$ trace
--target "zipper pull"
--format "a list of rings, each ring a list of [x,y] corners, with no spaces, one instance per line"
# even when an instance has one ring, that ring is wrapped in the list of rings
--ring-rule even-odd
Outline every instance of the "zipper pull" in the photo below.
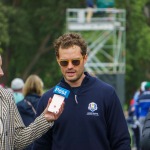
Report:
[[[76,104],[78,104],[77,97],[77,95],[75,95],[75,100]]]

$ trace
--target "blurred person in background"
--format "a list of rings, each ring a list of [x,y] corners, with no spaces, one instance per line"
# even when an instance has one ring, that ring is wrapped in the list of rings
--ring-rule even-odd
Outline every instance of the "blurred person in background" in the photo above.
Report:
[[[140,91],[137,97],[137,99],[135,99],[135,121],[136,119],[135,123],[139,124],[139,146],[140,148],[138,149],[141,149],[141,145],[140,143],[142,136],[142,132],[146,116],[147,116],[150,106],[150,82],[146,81],[143,81],[141,84]]]
[[[139,96],[137,101],[136,110],[137,116],[136,114],[138,121],[139,119],[140,127],[140,133],[142,133],[142,131],[144,123],[146,116],[148,113],[150,106],[150,82],[147,82],[145,85],[145,92],[144,90],[140,96]]]
[[[62,104],[60,109],[58,113],[57,114],[49,112],[48,109],[49,106],[51,101],[51,99],[50,97],[47,106],[39,117],[35,119],[34,123],[31,124],[27,127],[25,127],[17,108],[15,104],[13,94],[8,90],[0,87],[0,150],[15,150],[13,149],[20,150],[22,149],[31,143],[36,139],[38,138],[43,134],[49,129],[53,126],[55,120],[58,119],[58,118],[62,112],[64,107],[64,103]],[[0,76],[1,78],[4,74],[4,73],[2,69],[2,58],[0,54]]]
[[[90,23],[91,21],[91,19],[93,15],[93,9],[95,6],[94,0],[86,0],[87,13],[86,18],[87,23]]]
[[[133,96],[133,105],[131,106],[131,110],[129,112],[129,118],[127,119],[132,118],[132,126],[131,124],[129,125],[133,127],[130,128],[132,128],[134,136],[134,142],[135,142],[134,144],[136,148],[136,150],[140,150],[141,149],[140,145],[141,129],[140,123],[139,120],[139,104],[138,100],[140,96],[145,90],[145,86],[147,82],[148,81],[142,81],[139,88],[136,90]]]
[[[20,78],[16,78],[12,80],[11,84],[11,88],[13,91],[14,99],[16,104],[22,100],[23,100],[24,96],[22,92],[22,90],[24,86],[24,81]]]
[[[131,129],[132,144],[133,147],[136,147],[136,150],[140,150],[140,126],[138,121],[136,120],[135,119],[135,110],[134,103],[134,99],[132,99],[131,98],[129,107],[128,112],[128,114],[127,121],[129,129]]]
[[[97,7],[100,8],[113,8],[115,5],[115,1],[113,0],[96,0]]]
[[[145,90],[145,86],[147,82],[148,81],[142,81],[140,86],[139,89],[138,88],[134,94],[133,98],[134,100],[134,104],[136,104],[139,97]]]
[[[23,88],[24,99],[18,103],[17,104],[18,109],[21,116],[25,125],[26,126],[27,126],[34,121],[36,117],[35,118],[36,114],[36,108],[40,98],[43,93],[43,82],[41,78],[37,75],[33,74],[34,75],[31,75],[26,79],[25,84]],[[28,146],[25,150],[30,150],[32,146],[32,144]]]

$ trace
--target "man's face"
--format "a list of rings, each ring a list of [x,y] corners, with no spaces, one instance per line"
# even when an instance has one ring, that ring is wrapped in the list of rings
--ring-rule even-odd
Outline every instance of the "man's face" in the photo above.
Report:
[[[65,49],[59,48],[59,58],[57,58],[58,63],[61,69],[62,75],[63,73],[64,78],[68,84],[73,87],[80,86],[81,83],[84,77],[84,64],[86,63],[87,59],[87,54],[86,56],[82,56],[80,47],[76,45],[70,47]]]

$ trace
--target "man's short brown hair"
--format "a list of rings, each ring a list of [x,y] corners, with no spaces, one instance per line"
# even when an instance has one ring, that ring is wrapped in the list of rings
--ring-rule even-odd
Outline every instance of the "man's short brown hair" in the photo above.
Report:
[[[68,48],[74,45],[76,45],[80,47],[81,49],[81,53],[83,56],[87,54],[87,44],[80,34],[76,33],[67,33],[61,36],[57,39],[56,39],[54,43],[55,53],[56,57],[59,57],[59,48]]]

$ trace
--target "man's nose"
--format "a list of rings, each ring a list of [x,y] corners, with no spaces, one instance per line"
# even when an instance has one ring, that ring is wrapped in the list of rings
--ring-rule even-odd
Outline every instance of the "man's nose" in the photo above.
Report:
[[[68,68],[73,68],[74,65],[73,65],[71,61],[69,61],[68,64]]]

